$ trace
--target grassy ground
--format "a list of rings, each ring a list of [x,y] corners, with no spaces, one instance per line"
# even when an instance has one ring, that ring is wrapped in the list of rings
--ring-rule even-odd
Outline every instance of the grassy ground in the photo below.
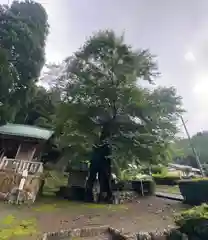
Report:
[[[161,185],[157,185],[156,188],[156,192],[166,193],[175,194],[180,194],[180,191],[178,185],[173,186]]]
[[[142,198],[135,202],[121,205],[111,205],[80,203],[54,198],[54,192],[67,179],[62,175],[52,174],[53,177],[48,178],[44,189],[45,197],[36,202],[34,205],[28,206],[12,206],[4,203],[0,203],[0,240],[5,240],[9,239],[14,240],[28,240],[26,239],[35,240],[44,232],[53,231],[58,231],[62,229],[78,228],[85,226],[109,225],[119,229],[124,229],[128,232],[149,231],[157,229],[161,230],[174,223],[173,219],[173,215],[177,212],[187,207],[176,201],[165,200],[154,197]]]

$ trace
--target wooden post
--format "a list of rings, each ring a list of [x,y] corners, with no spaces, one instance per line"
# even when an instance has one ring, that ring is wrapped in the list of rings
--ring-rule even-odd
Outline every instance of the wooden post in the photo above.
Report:
[[[6,156],[4,156],[0,164],[0,169],[2,169],[6,160]]]
[[[0,163],[3,159],[4,155],[4,150],[3,150],[0,158]]]
[[[22,176],[18,189],[18,194],[16,202],[18,205],[19,200],[20,192],[23,191],[27,176],[28,176],[28,171],[27,170],[23,170]]]
[[[21,144],[20,144],[17,151],[15,158],[16,160],[21,149]]]
[[[31,155],[29,159],[29,161],[32,161],[36,151],[36,147],[34,147],[34,148]]]

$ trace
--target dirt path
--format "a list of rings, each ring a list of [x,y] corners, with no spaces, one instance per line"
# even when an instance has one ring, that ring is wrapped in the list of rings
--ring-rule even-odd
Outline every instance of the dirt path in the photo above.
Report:
[[[30,207],[24,207],[18,210],[13,207],[6,206],[3,208],[5,213],[11,214],[20,219],[34,219],[36,222],[36,227],[38,231],[45,232],[58,231],[62,229],[79,228],[89,226],[94,226],[107,225],[119,229],[124,229],[125,232],[152,231],[157,229],[162,230],[170,225],[174,225],[173,214],[187,207],[179,202],[160,199],[162,198],[150,197],[148,198],[143,198],[136,202],[123,205],[99,205],[93,204],[73,203],[69,201],[61,201],[57,202],[47,201],[44,203],[39,203]],[[37,239],[31,236],[23,239]],[[0,218],[2,218],[2,213]]]
[[[118,206],[100,207],[97,205],[93,207],[78,206],[73,208],[73,206],[65,209],[66,210],[60,209],[56,212],[45,214],[38,214],[34,216],[38,219],[39,226],[42,231],[57,231],[60,229],[74,228],[86,226],[105,225],[109,225],[115,228],[121,229],[122,228],[129,232],[142,230],[145,231],[150,231],[156,229],[163,229],[169,225],[174,225],[173,216],[175,212],[179,211],[184,207],[181,203],[173,201],[166,200],[150,197],[152,198],[142,199],[138,202]]]

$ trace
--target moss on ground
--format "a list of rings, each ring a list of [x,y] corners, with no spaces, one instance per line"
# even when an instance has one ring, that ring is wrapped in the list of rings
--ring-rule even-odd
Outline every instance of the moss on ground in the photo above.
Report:
[[[38,216],[55,212],[64,212],[67,210],[73,212],[77,212],[77,214],[84,213],[89,209],[93,212],[95,210],[108,211],[115,212],[125,210],[128,208],[124,205],[115,205],[97,204],[77,202],[74,202],[66,200],[60,200],[55,197],[55,193],[61,185],[66,185],[67,181],[67,177],[53,172],[52,177],[49,176],[46,181],[46,185],[44,187],[44,195],[49,197],[42,198],[33,204],[29,206],[24,204],[19,206],[7,205],[1,202],[0,205],[0,209],[6,213],[12,213],[9,215],[2,214],[4,215],[0,218],[0,240],[10,240],[23,239],[28,236],[35,235],[35,236],[39,234],[38,223]]]
[[[128,206],[120,204],[119,205],[109,204],[102,204],[86,203],[67,201],[56,201],[58,202],[45,203],[39,204],[33,207],[32,208],[33,211],[38,212],[43,212],[41,213],[47,212],[51,212],[63,209],[71,209],[75,210],[80,209],[82,210],[87,209],[101,209],[114,211],[115,210],[126,210]]]
[[[7,216],[1,220],[0,225],[0,239],[3,240],[8,240],[13,238],[15,239],[18,237],[23,237],[27,236],[34,235],[38,234],[36,219],[32,219],[20,220],[16,218],[16,217],[12,215],[9,215]]]
[[[10,209],[15,210],[14,214],[8,215],[1,219],[0,224],[0,240],[21,239],[27,236],[36,235],[40,233],[38,228],[37,219],[35,218],[28,218],[24,215],[24,219],[18,218],[19,213],[26,213],[26,211],[29,211],[31,216],[38,214],[39,215],[51,213],[55,211],[61,212],[63,210],[61,209],[81,212],[85,212],[86,209],[97,210],[95,209],[114,212],[125,210],[128,208],[124,205],[116,205],[94,204],[88,203],[72,202],[64,200],[62,202],[61,200],[56,202],[52,201],[48,203],[37,202],[34,206],[29,207],[21,206],[17,206],[16,211],[11,205]]]
[[[52,212],[56,210],[57,210],[57,205],[55,204],[43,204],[37,207],[34,207],[33,210],[37,212]]]

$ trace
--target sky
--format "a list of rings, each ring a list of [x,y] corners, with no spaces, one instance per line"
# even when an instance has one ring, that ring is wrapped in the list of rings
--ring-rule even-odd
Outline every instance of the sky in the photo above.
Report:
[[[187,112],[184,116],[189,132],[192,134],[202,130],[208,130],[208,13],[208,0],[168,0],[107,0],[103,1],[99,0],[38,0],[36,1],[42,3],[48,13],[50,28],[50,34],[47,41],[46,50],[46,58],[48,62],[61,62],[65,57],[69,56],[81,46],[84,42],[93,32],[104,29],[112,29],[119,34],[125,33],[125,41],[136,49],[149,49],[151,53],[157,56],[158,64],[161,75],[156,81],[157,85],[175,86],[182,97],[184,106]],[[0,0],[0,3],[7,3],[9,0]]]

